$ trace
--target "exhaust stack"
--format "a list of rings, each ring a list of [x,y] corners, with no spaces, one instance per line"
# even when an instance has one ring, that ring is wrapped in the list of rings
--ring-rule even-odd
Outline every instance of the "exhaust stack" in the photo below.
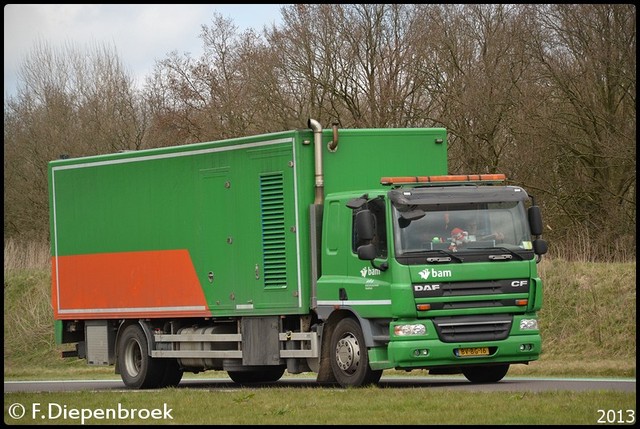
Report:
[[[324,180],[323,175],[322,152],[322,125],[317,121],[310,118],[308,121],[308,127],[312,129],[314,133],[315,182],[315,197],[314,204],[323,204],[324,194]]]

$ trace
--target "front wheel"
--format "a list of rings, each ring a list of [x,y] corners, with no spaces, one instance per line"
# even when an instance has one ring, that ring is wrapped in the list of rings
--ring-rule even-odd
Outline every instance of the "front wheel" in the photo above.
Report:
[[[331,368],[337,382],[343,387],[354,386],[360,386],[377,383],[380,380],[383,370],[372,370],[369,365],[368,355],[361,327],[357,321],[351,318],[345,318],[338,322],[331,337]]]
[[[463,374],[471,383],[494,383],[502,380],[509,370],[509,364],[501,364],[498,365],[467,367],[462,369]]]

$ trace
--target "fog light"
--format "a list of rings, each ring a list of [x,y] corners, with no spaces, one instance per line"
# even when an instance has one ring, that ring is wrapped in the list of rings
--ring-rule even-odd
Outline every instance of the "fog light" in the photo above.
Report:
[[[418,349],[414,350],[414,355],[417,357],[423,356],[427,356],[429,353],[428,349]]]
[[[521,344],[519,348],[521,349],[519,350],[523,352],[527,351],[531,351],[533,348],[533,344]]]

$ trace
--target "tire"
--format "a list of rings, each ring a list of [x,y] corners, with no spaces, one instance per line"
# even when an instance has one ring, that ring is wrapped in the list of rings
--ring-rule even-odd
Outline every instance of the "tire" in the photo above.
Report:
[[[120,336],[118,342],[117,350],[118,356],[118,365],[121,375],[123,381],[127,387],[137,389],[144,389],[155,388],[159,386],[162,380],[166,363],[158,359],[153,359],[148,354],[148,343],[145,335],[141,327],[137,323],[126,327]]]
[[[235,383],[242,384],[269,383],[277,381],[281,378],[285,371],[285,366],[270,366],[268,367],[264,367],[260,369],[254,369],[242,371],[227,371],[228,375]]]
[[[180,382],[183,375],[183,371],[180,367],[178,363],[177,359],[162,359],[167,362],[165,362],[162,378],[160,382],[157,387],[161,388],[168,387],[173,387],[177,386]]]
[[[331,365],[332,371],[338,383],[343,387],[357,387],[371,384],[375,384],[380,380],[383,370],[372,370],[369,365],[368,355],[361,327],[357,321],[351,318],[346,318],[339,321],[335,328],[331,337],[330,345]]]
[[[509,364],[498,364],[500,365],[483,366],[467,367],[462,369],[463,374],[471,383],[494,383],[502,380],[509,370]]]

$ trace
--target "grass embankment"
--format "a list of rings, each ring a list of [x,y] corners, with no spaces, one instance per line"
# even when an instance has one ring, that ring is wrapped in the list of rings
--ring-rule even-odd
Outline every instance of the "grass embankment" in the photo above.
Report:
[[[615,392],[475,392],[421,388],[390,388],[368,387],[360,389],[321,389],[308,388],[276,388],[224,390],[202,390],[171,388],[150,392],[70,392],[5,394],[5,404],[24,404],[27,411],[21,418],[12,418],[5,407],[5,423],[20,424],[179,424],[306,425],[457,425],[466,424],[489,425],[537,425],[631,423],[635,421],[635,393]]]
[[[573,262],[545,257],[539,265],[540,275],[544,282],[543,308],[540,313],[540,319],[543,348],[540,360],[530,364],[513,366],[508,375],[515,376],[635,377],[636,365],[636,263],[607,263]],[[47,247],[34,245],[19,247],[11,242],[5,245],[4,288],[4,378],[19,379],[38,377],[114,377],[113,368],[90,367],[82,360],[60,358],[61,347],[55,345],[50,297],[49,251]],[[215,376],[214,372],[205,372],[205,376]],[[412,372],[422,375],[423,371]]]
[[[115,424],[484,424],[590,424],[635,422],[635,393],[607,391],[589,392],[558,391],[552,392],[464,392],[452,390],[415,388],[393,389],[374,387],[360,389],[280,388],[239,388],[231,390],[173,388],[135,394],[128,391],[5,393],[4,422],[10,424]],[[543,344],[541,359],[528,365],[513,365],[507,376],[631,377],[636,378],[636,314],[635,263],[587,263],[545,258],[539,267],[544,283],[544,304],[540,316]],[[118,379],[112,367],[90,367],[82,360],[60,358],[61,347],[54,345],[53,322],[50,301],[50,271],[48,267],[48,250],[23,252],[23,258],[17,258],[5,244],[4,299],[4,380],[47,379]],[[227,376],[223,371],[209,371],[198,375],[187,374],[184,378]],[[110,416],[101,414],[122,408],[131,414]],[[425,371],[415,371],[410,374],[427,375]],[[386,371],[388,375],[405,373]],[[132,410],[142,410],[134,416]]]

